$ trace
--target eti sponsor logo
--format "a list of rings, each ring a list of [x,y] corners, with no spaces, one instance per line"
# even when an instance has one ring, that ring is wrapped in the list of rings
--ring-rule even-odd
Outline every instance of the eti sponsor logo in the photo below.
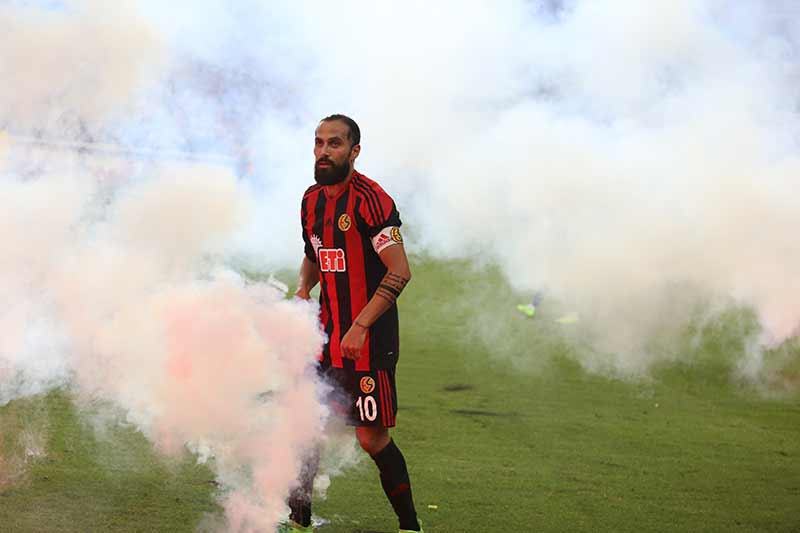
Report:
[[[352,224],[350,216],[346,212],[339,217],[338,222],[338,227],[343,233],[349,230]]]
[[[360,383],[360,387],[361,391],[365,394],[370,394],[375,388],[375,382],[373,378],[369,376],[361,377]]]
[[[318,262],[320,271],[325,272],[346,272],[346,263],[344,250],[337,248],[320,248],[318,251]]]

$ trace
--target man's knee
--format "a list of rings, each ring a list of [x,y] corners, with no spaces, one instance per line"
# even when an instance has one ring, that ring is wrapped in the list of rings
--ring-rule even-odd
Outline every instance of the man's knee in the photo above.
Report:
[[[362,449],[367,453],[372,456],[376,455],[388,444],[390,439],[388,429],[381,427],[372,427],[367,426],[356,428],[356,433],[357,439]]]

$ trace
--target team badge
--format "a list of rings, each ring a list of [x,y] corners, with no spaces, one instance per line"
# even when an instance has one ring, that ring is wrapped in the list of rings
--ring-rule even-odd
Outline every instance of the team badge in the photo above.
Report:
[[[346,212],[339,217],[338,222],[338,227],[343,233],[349,230],[351,226],[351,218]]]
[[[361,377],[360,383],[360,387],[361,391],[365,394],[370,394],[374,390],[375,386],[375,382],[373,378],[369,376]]]
[[[402,244],[403,240],[398,227],[393,227],[391,230],[391,238],[395,243]]]

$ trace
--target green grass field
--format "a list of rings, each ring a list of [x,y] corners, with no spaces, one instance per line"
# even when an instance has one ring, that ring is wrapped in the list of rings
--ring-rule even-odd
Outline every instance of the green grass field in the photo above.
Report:
[[[400,409],[395,437],[409,464],[418,510],[428,533],[567,531],[800,531],[800,396],[795,392],[769,397],[731,381],[731,361],[742,350],[741,320],[730,318],[705,329],[691,361],[658,368],[652,379],[627,382],[584,373],[570,356],[570,349],[544,316],[528,319],[514,310],[517,299],[494,269],[473,270],[463,263],[444,263],[419,259],[401,307],[402,353],[398,374]],[[46,396],[16,401],[0,408],[0,532],[191,531],[218,510],[212,473],[189,458],[179,463],[159,459],[141,435],[125,427],[98,436],[73,407],[66,392],[56,391]],[[315,513],[329,521],[320,532],[396,532],[395,520],[381,490],[373,462],[366,458],[332,482],[326,500],[315,502]],[[798,373],[800,353],[790,354],[789,370]]]

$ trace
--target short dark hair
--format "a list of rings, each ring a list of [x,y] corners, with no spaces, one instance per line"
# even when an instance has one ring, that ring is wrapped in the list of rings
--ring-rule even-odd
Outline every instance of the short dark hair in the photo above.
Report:
[[[348,137],[352,142],[353,146],[360,144],[361,133],[358,124],[351,118],[342,114],[333,114],[322,119],[320,122],[340,121],[345,123],[348,127],[349,130]]]

